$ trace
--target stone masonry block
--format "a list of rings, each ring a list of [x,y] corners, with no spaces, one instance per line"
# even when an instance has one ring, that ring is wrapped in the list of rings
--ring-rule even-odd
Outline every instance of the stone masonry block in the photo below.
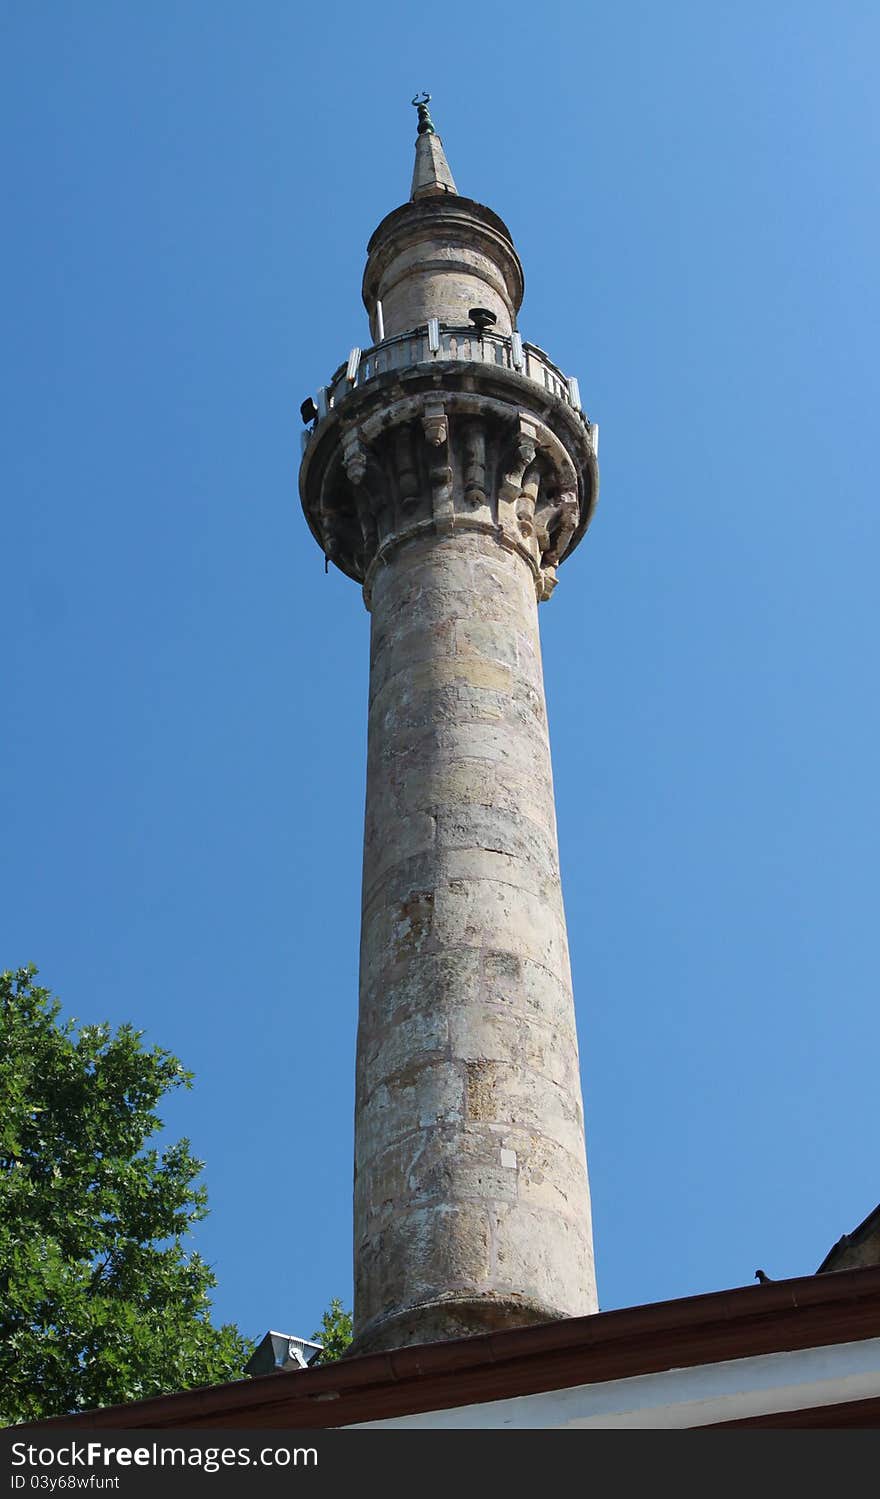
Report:
[[[451,1057],[469,1062],[491,1061],[520,1068],[543,1077],[565,1092],[577,1093],[579,1086],[577,1041],[573,1024],[562,1028],[537,1022],[518,1008],[489,1009],[481,1005],[477,1007],[455,1007],[448,1015],[448,1044]]]
[[[409,1071],[396,1074],[391,1085],[381,1085],[372,1091],[359,1109],[356,1149],[357,1170],[378,1151],[403,1136],[444,1123],[461,1123],[464,1118],[464,1082],[460,1068],[446,1060],[413,1067]]]
[[[371,1031],[359,1053],[358,1059],[356,1095],[358,1108],[379,1086],[386,1086],[390,1091],[408,1086],[419,1068],[449,1059],[449,1019],[444,1011],[422,1007],[397,1016],[393,1025]]]
[[[443,952],[420,954],[393,969],[371,969],[362,971],[360,1007],[363,1046],[367,1046],[374,1032],[403,1023],[408,1015],[434,1011],[445,1014],[457,1004],[474,1005],[479,1004],[484,981],[482,971],[483,956],[478,949],[454,948]]]
[[[483,1205],[470,1203],[459,1206],[442,1205],[416,1209],[395,1219],[375,1235],[366,1235],[356,1243],[355,1315],[365,1321],[367,1314],[385,1310],[389,1312],[435,1296],[439,1286],[448,1292],[486,1287],[490,1272],[490,1227],[488,1210]]]
[[[357,1190],[362,1196],[362,1210],[367,1220],[382,1225],[402,1212],[425,1206],[456,1205],[467,1201],[500,1203],[516,1201],[518,1171],[505,1163],[497,1134],[482,1128],[472,1126],[454,1130],[440,1126],[434,1129],[405,1137],[364,1163],[358,1173]]]
[[[469,1124],[481,1123],[539,1133],[559,1145],[570,1154],[576,1156],[583,1145],[583,1119],[579,1099],[570,1097],[563,1088],[509,1060],[501,1062],[482,1058],[464,1064],[466,1076],[466,1119]]]
[[[596,1311],[595,1280],[590,1237],[589,1204],[586,1200],[582,1222],[573,1222],[569,1217],[531,1208],[520,1202],[514,1207],[504,1205],[498,1210],[493,1237],[499,1289],[508,1287],[533,1296],[559,1309],[557,1315],[562,1316],[573,1301],[581,1307],[581,1315]]]

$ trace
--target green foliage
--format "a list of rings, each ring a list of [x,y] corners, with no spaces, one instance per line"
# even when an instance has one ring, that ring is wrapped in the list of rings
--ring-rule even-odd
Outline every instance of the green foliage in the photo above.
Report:
[[[352,1341],[353,1329],[351,1313],[345,1311],[339,1298],[333,1298],[328,1309],[324,1312],[320,1328],[313,1332],[312,1339],[323,1344],[323,1353],[315,1359],[315,1364],[324,1364],[339,1359],[349,1347]]]
[[[252,1346],[232,1324],[217,1328],[208,1320],[214,1275],[197,1253],[186,1253],[181,1240],[207,1212],[205,1187],[195,1184],[202,1167],[185,1138],[161,1151],[144,1145],[162,1124],[154,1109],[163,1094],[192,1082],[175,1056],[157,1047],[146,1051],[132,1026],[83,1025],[61,1018],[61,1004],[33,981],[36,968],[0,973],[0,1422],[15,1423],[240,1377]]]

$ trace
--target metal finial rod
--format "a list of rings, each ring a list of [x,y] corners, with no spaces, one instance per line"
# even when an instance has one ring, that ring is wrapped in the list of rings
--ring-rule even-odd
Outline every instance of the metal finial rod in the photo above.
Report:
[[[413,98],[411,102],[418,111],[418,122],[417,135],[436,133],[428,108],[431,98],[429,93],[423,91]]]

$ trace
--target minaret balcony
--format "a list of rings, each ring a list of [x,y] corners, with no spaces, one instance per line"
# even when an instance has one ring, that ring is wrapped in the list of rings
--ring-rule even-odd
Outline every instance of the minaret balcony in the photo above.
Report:
[[[384,340],[365,350],[353,349],[347,361],[340,365],[327,384],[319,389],[314,407],[317,417],[316,424],[303,434],[304,449],[323,418],[342,404],[348,395],[380,375],[448,361],[463,361],[512,371],[532,381],[550,396],[572,409],[586,426],[594,454],[598,446],[598,426],[590,422],[582,408],[577,380],[564,374],[538,346],[522,341],[519,335],[506,336],[486,331],[480,333],[473,325],[455,326],[429,324]]]

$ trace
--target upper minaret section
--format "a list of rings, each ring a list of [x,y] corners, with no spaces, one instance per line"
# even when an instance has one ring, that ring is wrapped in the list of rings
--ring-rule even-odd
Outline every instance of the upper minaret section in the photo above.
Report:
[[[494,314],[494,332],[507,337],[514,330],[524,288],[522,268],[508,228],[493,211],[458,193],[443,147],[428,111],[428,95],[413,100],[420,113],[410,202],[391,212],[380,224],[370,240],[362,291],[374,340],[406,333],[434,318],[451,326],[468,326],[470,309],[478,306]]]
[[[411,199],[381,221],[369,243],[363,289],[372,337],[369,347],[352,346],[345,362],[301,404],[305,425],[299,490],[306,518],[327,562],[363,584],[365,602],[370,609],[374,580],[397,549],[423,533],[441,537],[466,531],[482,533],[518,554],[532,572],[538,600],[550,598],[560,562],[572,552],[588,526],[598,494],[597,429],[583,410],[578,381],[561,370],[541,347],[522,338],[516,322],[523,295],[523,271],[508,228],[492,210],[460,194],[428,111],[427,95],[416,98],[419,118]]]

